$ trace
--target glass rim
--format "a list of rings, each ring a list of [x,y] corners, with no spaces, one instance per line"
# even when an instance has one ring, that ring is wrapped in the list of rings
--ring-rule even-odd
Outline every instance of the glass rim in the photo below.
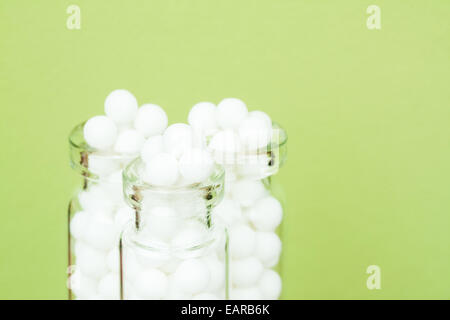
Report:
[[[127,154],[119,153],[109,150],[110,151],[105,151],[94,148],[88,145],[84,138],[83,129],[87,121],[83,121],[72,128],[69,134],[68,138],[69,146],[77,150],[81,153],[86,152],[96,157],[101,158],[117,160],[130,160],[135,158],[140,155],[137,153],[131,154]]]

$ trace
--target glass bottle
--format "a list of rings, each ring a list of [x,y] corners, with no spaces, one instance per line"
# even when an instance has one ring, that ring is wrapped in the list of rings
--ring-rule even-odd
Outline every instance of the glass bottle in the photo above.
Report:
[[[228,243],[225,229],[215,219],[212,210],[222,199],[224,187],[224,172],[222,167],[217,164],[211,176],[204,182],[178,187],[157,187],[144,182],[144,165],[141,159],[136,159],[124,171],[124,191],[126,200],[134,210],[134,220],[127,225],[122,234],[120,246],[121,258],[121,299],[226,299],[228,295]]]
[[[124,202],[122,187],[122,169],[137,155],[130,155],[126,156],[111,152],[99,152],[89,147],[83,138],[83,130],[84,122],[74,128],[69,137],[70,161],[72,168],[80,175],[80,184],[69,204],[68,213],[68,278],[69,299],[120,299],[119,272],[119,252],[118,248],[120,233],[124,226],[133,216],[133,210]]]
[[[223,201],[213,210],[213,214],[224,223],[228,230],[230,253],[230,298],[240,300],[263,299],[279,299],[282,289],[280,258],[282,249],[281,225],[285,211],[284,197],[281,186],[275,182],[274,177],[286,160],[287,150],[287,136],[285,131],[278,125],[274,123],[272,127],[272,138],[270,143],[264,147],[236,152],[215,154],[216,161],[224,165],[226,174],[225,189],[225,195]]]

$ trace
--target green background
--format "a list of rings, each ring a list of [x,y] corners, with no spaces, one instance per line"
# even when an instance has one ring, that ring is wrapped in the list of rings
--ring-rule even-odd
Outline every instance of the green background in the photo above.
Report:
[[[228,0],[91,1],[83,0],[36,1],[2,0],[0,4],[0,129],[1,149],[0,218],[0,298],[66,299],[66,205],[78,181],[68,162],[67,134],[75,124],[102,112],[104,98],[112,89],[125,88],[133,92],[140,103],[151,102],[165,107],[171,122],[185,121],[190,107],[200,100],[218,101],[229,96],[242,98],[253,109],[263,109],[287,129],[289,136],[289,160],[278,177],[285,188],[289,211],[285,223],[284,297],[290,299],[333,299],[450,298],[450,169],[450,61],[450,0],[418,1],[260,0],[256,1]],[[371,3],[381,6],[382,30],[368,30],[366,9]],[[81,8],[81,30],[67,30],[68,4],[78,4]],[[366,269],[370,264],[381,267],[381,290],[368,290]]]

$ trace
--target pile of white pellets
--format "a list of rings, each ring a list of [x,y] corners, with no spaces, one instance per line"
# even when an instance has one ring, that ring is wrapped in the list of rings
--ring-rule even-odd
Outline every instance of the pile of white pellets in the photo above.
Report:
[[[209,102],[201,102],[193,106],[189,114],[187,124],[178,123],[168,126],[168,117],[160,106],[146,103],[139,108],[136,98],[127,90],[114,90],[105,100],[105,115],[95,116],[84,123],[83,134],[89,150],[86,168],[95,176],[77,196],[74,214],[70,221],[74,266],[70,281],[72,291],[77,299],[120,299],[120,262],[118,246],[120,234],[130,220],[135,217],[134,209],[125,203],[122,190],[122,171],[135,157],[140,156],[142,161],[142,178],[148,185],[175,191],[182,187],[189,188],[208,179],[218,164],[225,168],[225,197],[212,211],[211,216],[216,227],[212,229],[200,217],[206,217],[205,205],[193,197],[167,192],[157,200],[153,194],[142,194],[141,226],[138,237],[151,246],[153,251],[125,246],[123,254],[123,288],[125,299],[224,299],[226,262],[221,227],[226,227],[229,235],[229,298],[234,299],[278,299],[281,292],[281,279],[276,270],[281,252],[281,241],[276,232],[282,220],[283,210],[278,200],[272,195],[259,174],[271,165],[271,155],[264,151],[273,139],[272,119],[262,111],[248,111],[247,106],[240,99],[230,98],[222,100],[217,106]],[[214,240],[209,248],[203,248],[194,254],[183,249],[197,246],[210,239]]]

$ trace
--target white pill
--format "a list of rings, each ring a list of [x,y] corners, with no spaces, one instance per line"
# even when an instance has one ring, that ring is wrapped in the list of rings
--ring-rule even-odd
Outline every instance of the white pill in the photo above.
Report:
[[[100,279],[100,280],[98,288],[98,292],[101,298],[105,300],[119,300],[120,298],[120,278],[119,274],[115,273],[109,273]]]
[[[248,113],[248,117],[251,118],[256,118],[264,120],[264,121],[269,128],[273,127],[272,126],[272,120],[268,114],[262,111],[256,110]]]
[[[178,232],[180,219],[177,215],[176,211],[170,207],[162,206],[155,206],[145,213],[144,227],[149,236],[158,238],[164,241],[168,241]]]
[[[271,196],[268,196],[257,201],[254,206],[251,210],[249,214],[249,218],[255,228],[261,231],[273,231],[280,225],[282,218],[283,214],[283,210],[281,205],[278,200]]]
[[[68,280],[69,287],[75,295],[77,299],[83,300],[91,298],[97,294],[97,281],[94,279],[82,273],[81,270],[75,270]]]
[[[179,161],[179,169],[180,173],[187,183],[192,183],[201,182],[205,180],[212,174],[214,166],[214,161],[210,153],[204,150],[198,148],[194,148],[184,152]]]
[[[224,129],[229,129],[227,128],[233,129],[238,127],[243,120],[244,120],[248,113],[247,107],[244,102],[239,99],[235,98],[226,98],[219,103],[217,107],[217,121],[220,127]]]
[[[135,214],[134,210],[130,207],[126,206],[121,206],[116,212],[114,216],[114,227],[116,231],[116,233],[120,233],[124,228],[127,224],[130,221],[134,218]]]
[[[261,300],[263,296],[262,295],[260,291],[257,287],[251,287],[247,288],[235,288],[231,289],[230,296],[231,300]]]
[[[108,253],[106,257],[106,262],[109,270],[112,272],[118,273],[120,270],[120,261],[119,248],[117,247],[113,247]]]
[[[141,157],[144,162],[148,162],[155,155],[163,152],[163,139],[162,135],[154,135],[156,136],[149,137],[144,143],[141,150]]]
[[[134,127],[146,137],[162,134],[166,128],[168,124],[168,118],[166,113],[160,106],[153,104],[144,104],[138,109],[136,117],[134,123]]]
[[[101,150],[107,149],[112,146],[115,142],[118,134],[118,130],[115,124],[112,120],[105,116],[94,116],[85,123],[83,131],[86,142],[92,147]]]
[[[245,149],[249,151],[252,150],[256,150],[267,146],[271,140],[272,136],[272,128],[267,125],[267,121],[261,118],[255,117],[248,117],[244,119],[239,127],[238,131],[240,139]]]
[[[168,288],[168,279],[166,275],[162,272],[156,269],[148,268],[141,271],[139,275],[138,274],[134,283],[134,287],[136,291],[136,293],[144,299],[156,300],[161,299],[166,295]]]
[[[201,244],[207,239],[208,231],[205,226],[199,222],[192,222],[194,223],[187,224],[181,228],[179,233],[175,236],[171,242],[171,245],[175,248],[179,249],[180,248],[191,248],[197,245]]]
[[[236,163],[237,154],[242,150],[242,146],[238,135],[234,131],[230,130],[224,130],[218,132],[214,135],[209,143],[208,148],[211,151],[216,162],[227,165],[232,165]]]
[[[166,251],[159,249],[150,249],[148,250],[139,250],[135,252],[135,255],[137,260],[141,266],[145,269],[150,268],[150,269],[155,268],[159,268],[164,265],[168,263],[170,261],[170,257]]]
[[[94,278],[98,278],[107,272],[106,258],[106,254],[104,251],[100,251],[90,247],[90,246],[80,244],[77,246],[76,253],[76,265],[81,271],[83,273]]]
[[[136,130],[132,129],[126,129],[119,134],[116,142],[114,146],[114,151],[119,153],[130,154],[134,154],[138,153],[141,149],[145,141],[144,135]]]
[[[282,286],[282,282],[280,277],[278,273],[272,270],[265,270],[259,282],[259,289],[262,294],[264,299],[274,300],[278,299],[281,293]]]
[[[249,257],[242,259],[238,260],[234,260],[231,264],[231,277],[232,283],[236,286],[247,286],[245,287],[251,286],[257,283],[261,276],[264,270],[264,268],[260,261],[254,257]]]
[[[186,124],[181,123],[177,123],[171,125],[165,130],[163,135],[164,147],[165,151],[173,155],[178,159],[183,153],[191,148],[193,140],[192,130],[190,126]]]
[[[267,267],[273,267],[278,262],[281,252],[282,248],[282,244],[280,239],[276,233],[272,232],[256,232],[256,239],[255,256]]]
[[[233,198],[240,203],[240,205],[244,207],[248,207],[252,205],[257,200],[263,197],[267,192],[262,182],[258,180],[241,179],[234,182],[232,193]]]
[[[105,189],[98,185],[91,185],[88,189],[83,191],[79,193],[78,198],[79,203],[84,210],[92,212],[99,211],[103,211],[107,212],[112,211],[116,200],[111,197]]]
[[[108,218],[101,214],[93,214],[90,221],[87,226],[85,235],[84,239],[89,245],[99,250],[103,250],[108,251],[114,247],[114,246],[118,246],[118,240],[114,224],[110,218]]]
[[[176,284],[175,282],[174,275],[168,276],[169,280],[169,287],[166,295],[163,299],[170,300],[188,300],[192,299],[192,295],[182,291]]]
[[[225,268],[225,264],[218,259],[218,258],[214,256],[210,256],[203,259],[208,269],[210,274],[210,278],[209,283],[205,290],[208,292],[215,292],[224,286],[225,280],[226,269]]]
[[[194,105],[191,109],[188,116],[188,122],[194,130],[205,136],[208,136],[214,133],[218,130],[216,118],[216,107],[213,103],[209,102],[201,102]]]
[[[126,90],[120,89],[111,92],[107,97],[104,104],[104,110],[106,115],[118,124],[128,124],[132,122],[135,118],[137,113],[138,107],[137,101],[133,94]]]
[[[123,270],[123,274],[125,279],[130,282],[136,279],[137,276],[141,273],[142,269],[142,267],[137,260],[136,255],[129,247],[124,247],[122,252],[123,252],[122,262]]]
[[[243,218],[242,214],[242,210],[237,202],[231,199],[225,198],[213,209],[213,216],[217,217],[222,222],[228,227],[229,227],[237,223],[241,222]]]
[[[74,214],[70,221],[70,232],[73,237],[78,240],[82,240],[84,237],[85,231],[89,221],[89,216],[87,212],[83,211],[79,211]]]
[[[103,177],[108,175],[120,169],[120,164],[118,159],[99,153],[90,153],[88,160],[88,167],[89,171],[99,176]]]
[[[232,257],[237,259],[247,257],[253,253],[256,243],[256,235],[254,231],[249,227],[243,224],[239,224],[230,228],[229,233],[230,252]]]
[[[189,259],[182,262],[181,263],[175,272],[174,276],[175,284],[183,291],[190,294],[195,294],[199,293],[204,290],[207,286],[210,279],[210,272],[207,266],[204,262],[199,259]]]
[[[256,179],[267,176],[271,169],[270,168],[269,163],[273,162],[271,155],[265,152],[260,152],[252,155],[248,154],[243,158],[241,162],[236,165],[236,170],[239,175],[243,178]]]
[[[179,265],[181,261],[181,260],[176,257],[172,256],[170,256],[170,257],[159,269],[167,274],[172,274],[175,272]]]
[[[194,296],[193,295],[193,300],[219,300],[219,297],[216,295],[212,293],[201,293]]]
[[[152,157],[146,164],[146,176],[144,177],[145,181],[152,185],[159,186],[166,186],[173,185],[177,180],[179,175],[178,168],[178,162],[176,158],[171,154],[165,153],[161,153]]]

